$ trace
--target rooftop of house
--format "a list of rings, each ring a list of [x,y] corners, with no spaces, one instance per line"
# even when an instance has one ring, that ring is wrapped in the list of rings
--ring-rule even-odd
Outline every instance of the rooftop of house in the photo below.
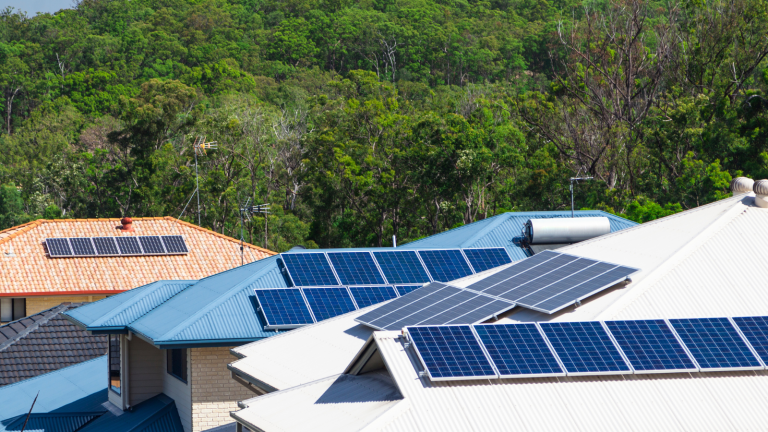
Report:
[[[55,307],[16,321],[0,326],[0,387],[102,356],[107,352],[107,338],[103,335],[93,335],[74,325],[61,314],[67,311],[76,308],[82,304],[64,303]]]
[[[529,430],[575,429],[606,430],[631,429],[689,429],[738,430],[759,429],[768,419],[768,414],[758,406],[768,382],[768,371],[757,371],[485,380],[435,382],[418,373],[424,369],[416,355],[405,344],[400,332],[375,332],[354,319],[367,311],[357,311],[231,350],[240,358],[229,366],[235,374],[268,391],[279,391],[240,403],[244,408],[233,416],[247,425],[275,430],[302,429],[302,418],[329,419],[315,422],[334,430],[365,430],[498,429],[513,424]],[[768,239],[768,209],[756,207],[754,195],[747,193],[560,249],[571,254],[639,268],[628,285],[615,287],[552,315],[517,307],[495,322],[568,321],[768,315],[768,292],[756,272],[762,266]],[[373,346],[380,354],[383,368],[374,373],[356,375],[345,373],[354,359]],[[503,267],[451,283],[463,287]],[[289,416],[284,407],[309,414],[300,418]]]
[[[38,220],[0,232],[0,296],[95,294],[112,294],[122,292],[141,285],[164,279],[198,279],[230,269],[241,265],[240,241],[204,228],[170,217],[133,218],[131,231],[123,229],[120,219],[76,219]],[[150,236],[182,235],[189,250],[188,254],[140,256],[105,256],[52,258],[49,254],[45,242],[47,238]],[[274,255],[274,252],[249,244],[244,244],[243,262],[248,263]]]
[[[161,348],[204,346],[235,346],[276,335],[276,331],[263,330],[266,324],[255,299],[254,288],[287,288],[291,285],[280,268],[278,255],[194,281],[172,281],[162,280],[85,306],[66,314],[74,323],[93,332],[102,333],[118,333],[130,331]],[[517,248],[513,259],[524,253],[513,241],[510,235],[512,220],[520,231],[527,220],[533,217],[545,217],[551,213],[560,218],[563,212],[528,212],[524,216],[512,217],[516,214],[504,214],[439,234],[442,239],[439,244],[430,245],[427,238],[400,248],[413,248],[417,242],[423,249],[454,247],[478,247],[480,241],[486,247]],[[612,229],[623,229],[637,224],[611,215]],[[332,251],[356,250],[361,251],[392,250],[392,248],[360,248],[356,249],[333,249]],[[448,242],[449,234],[455,231],[461,233],[453,246]],[[595,212],[576,212],[584,216],[595,216]],[[302,250],[295,253],[311,253],[319,250]]]

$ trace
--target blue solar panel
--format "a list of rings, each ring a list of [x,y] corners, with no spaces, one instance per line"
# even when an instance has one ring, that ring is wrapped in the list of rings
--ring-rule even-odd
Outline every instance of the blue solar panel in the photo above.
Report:
[[[139,243],[140,243],[145,254],[153,254],[151,255],[166,254],[165,250],[159,236],[138,236]]]
[[[381,285],[385,283],[370,253],[368,252],[337,252],[333,253],[329,252],[328,256],[340,280],[342,285],[363,285],[370,284]]]
[[[120,255],[115,242],[115,237],[95,237],[92,239],[97,252],[100,255]]]
[[[764,363],[768,364],[768,317],[762,316],[760,317],[739,317],[733,318],[739,328],[744,335],[763,361]]]
[[[301,288],[304,294],[316,320],[319,321],[341,315],[351,311],[356,310],[355,306],[346,288],[342,287],[336,287],[334,288]]]
[[[380,286],[362,287],[356,286],[358,287],[348,287],[356,303],[359,308],[364,308],[368,306],[392,299],[397,297],[397,294],[392,286]]]
[[[434,281],[447,282],[473,274],[467,262],[462,254],[460,250],[420,250],[418,252],[431,276]]]
[[[430,281],[429,277],[418,257],[415,251],[380,251],[372,253],[375,258],[386,278],[388,283],[397,284],[426,283]]]
[[[292,254],[282,254],[281,256],[291,276],[294,286],[335,286],[339,284],[324,253],[294,253]]]
[[[485,249],[463,249],[464,253],[472,266],[475,272],[481,272],[492,268],[511,263],[512,261],[504,248],[487,248]]]
[[[671,319],[670,322],[702,370],[753,369],[762,369],[760,362],[753,354],[736,329],[727,318],[701,318],[697,319]]]
[[[501,378],[510,377],[554,376],[565,375],[556,358],[552,352],[535,324],[509,324],[501,325],[494,324],[490,325],[475,325],[474,329],[485,347],[499,373]]]
[[[168,254],[185,254],[189,252],[183,237],[179,235],[171,235],[167,236],[161,236],[162,241]]]
[[[69,243],[66,238],[47,238],[45,241],[49,256],[51,257],[72,256],[72,251]]]
[[[422,285],[397,285],[396,288],[399,295],[402,296],[407,294],[417,289],[422,287]]]
[[[637,373],[650,372],[671,372],[694,371],[698,369],[665,321],[661,320],[638,320],[634,321],[609,321],[605,323],[634,369]]]
[[[493,378],[497,376],[494,370],[469,326],[444,326],[440,327],[411,327],[407,329],[414,346],[426,368],[432,380],[451,379],[470,379]]]
[[[569,375],[585,375],[631,373],[631,369],[623,359],[619,351],[610,338],[608,334],[599,322],[545,322],[540,325]]]
[[[142,255],[143,253],[139,245],[138,241],[136,237],[115,237],[115,241],[116,241],[120,250],[120,255]]]
[[[312,317],[299,289],[255,289],[256,296],[267,323],[266,328],[291,328],[314,323]]]
[[[86,237],[84,238],[71,238],[69,239],[74,255],[79,256],[92,256],[96,255],[96,251],[91,241],[91,238]]]

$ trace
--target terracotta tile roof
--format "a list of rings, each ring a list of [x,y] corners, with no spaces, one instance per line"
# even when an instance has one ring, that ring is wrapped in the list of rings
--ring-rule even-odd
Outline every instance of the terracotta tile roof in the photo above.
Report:
[[[92,335],[71,323],[61,313],[77,307],[82,304],[64,303],[58,306],[16,321],[0,326],[0,386],[9,384],[56,370],[98,357],[103,356],[107,350],[107,337],[103,335]]]
[[[239,240],[169,217],[133,218],[133,233],[120,230],[120,219],[79,219],[39,220],[5,230],[0,232],[0,296],[20,296],[54,294],[108,294],[120,292],[159,280],[181,280],[200,279],[241,265]],[[145,235],[170,235],[183,235],[189,249],[189,254],[169,256],[60,258],[49,258],[44,247],[44,238],[56,237],[134,236]],[[244,248],[244,263],[248,263],[276,254],[271,251],[245,243]]]

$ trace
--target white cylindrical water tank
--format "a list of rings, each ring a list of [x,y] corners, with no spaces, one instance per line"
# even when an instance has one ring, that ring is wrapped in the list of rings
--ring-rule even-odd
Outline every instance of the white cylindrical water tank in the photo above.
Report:
[[[530,244],[559,244],[574,243],[590,239],[599,236],[610,233],[610,220],[606,217],[581,217],[577,218],[561,218],[531,219],[526,223],[525,230],[525,236]]]

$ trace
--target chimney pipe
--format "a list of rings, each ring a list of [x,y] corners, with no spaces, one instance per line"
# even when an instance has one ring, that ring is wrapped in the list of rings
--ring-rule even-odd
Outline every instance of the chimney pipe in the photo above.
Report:
[[[125,217],[121,219],[122,228],[121,229],[128,232],[133,232],[132,219],[129,217]]]

